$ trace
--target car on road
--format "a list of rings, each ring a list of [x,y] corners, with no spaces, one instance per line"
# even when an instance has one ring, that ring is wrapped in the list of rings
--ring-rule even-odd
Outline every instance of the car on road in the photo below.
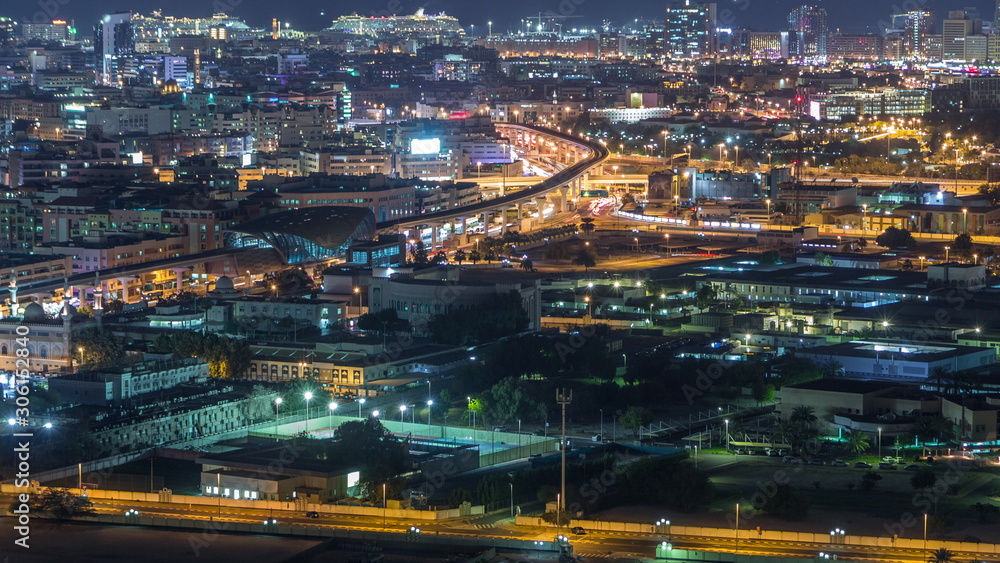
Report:
[[[881,470],[896,470],[897,468],[895,464],[894,463],[884,462],[880,462],[877,467]]]
[[[911,465],[907,465],[904,469],[906,471],[918,471],[922,468],[918,465],[912,464]]]
[[[873,467],[870,463],[864,462],[856,462],[854,465],[855,468],[866,469],[870,469]]]
[[[309,518],[319,518],[320,516],[318,512],[314,511],[310,511],[305,514]]]
[[[587,532],[585,531],[583,527],[577,526],[570,529],[571,532],[576,535],[586,535]]]
[[[848,465],[847,463],[841,460],[834,460],[831,464],[831,466],[836,467],[847,467]]]

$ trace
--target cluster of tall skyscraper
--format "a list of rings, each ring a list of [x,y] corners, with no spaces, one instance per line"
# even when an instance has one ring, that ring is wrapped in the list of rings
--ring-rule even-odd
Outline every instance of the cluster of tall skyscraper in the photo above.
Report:
[[[751,37],[743,30],[734,30],[725,26],[731,22],[718,22],[716,3],[693,3],[689,0],[679,3],[670,4],[666,7],[664,53],[667,59],[689,59],[737,53],[741,43],[760,43],[764,49],[771,51],[774,56],[769,58],[788,58],[805,61],[822,59],[826,56],[828,30],[826,9],[807,5],[796,8],[788,15],[788,29],[778,32],[762,32],[762,37]]]
[[[811,5],[800,6],[789,12],[785,30],[761,31],[728,28],[732,22],[718,20],[716,3],[697,3],[687,0],[666,6],[664,53],[668,59],[686,59],[732,55],[771,59],[780,58],[804,62],[819,62],[836,58],[864,58],[894,60],[961,61],[966,62],[1000,60],[1000,19],[984,20],[977,9],[972,7],[949,11],[938,27],[935,14],[928,10],[920,9],[892,15],[889,22],[880,22],[883,34],[845,34],[830,31],[826,9]]]

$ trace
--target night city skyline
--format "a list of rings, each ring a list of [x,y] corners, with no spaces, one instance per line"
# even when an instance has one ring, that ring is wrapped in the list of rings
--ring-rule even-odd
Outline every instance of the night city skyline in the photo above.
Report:
[[[262,0],[218,0],[206,8],[206,2],[183,0],[166,5],[148,0],[139,0],[126,6],[104,1],[92,2],[64,1],[49,4],[59,8],[54,15],[57,19],[75,19],[78,28],[87,27],[86,22],[97,20],[101,14],[125,9],[147,15],[155,10],[177,17],[209,17],[212,13],[221,11],[243,19],[255,26],[267,26],[271,18],[289,21],[295,28],[312,31],[325,27],[338,16],[356,13],[366,16],[409,15],[424,7],[426,14],[444,12],[459,19],[467,31],[473,25],[484,33],[487,22],[494,21],[494,32],[517,31],[521,18],[556,14],[574,16],[570,21],[598,27],[605,19],[619,26],[638,18],[663,20],[666,3],[646,0],[625,0],[616,3],[613,15],[603,11],[604,4],[591,0],[546,0],[539,2],[524,0],[508,0],[501,11],[492,5],[446,0],[423,2],[404,0],[371,3],[353,0],[313,4],[292,4],[275,10],[273,3]],[[948,10],[959,9],[969,6],[977,8],[985,19],[992,20],[996,4],[981,0],[953,3],[940,0],[877,0],[873,1],[849,0],[842,2],[820,0],[809,4],[828,9],[831,27],[838,27],[850,32],[879,32],[877,25],[895,11],[903,12],[915,9],[931,9],[942,19]],[[728,27],[745,27],[763,31],[785,29],[783,14],[804,3],[794,0],[742,0],[734,2],[718,2],[719,13],[728,8],[733,14],[732,22],[723,22]],[[20,3],[8,7],[9,16],[29,19],[53,10],[34,3]]]
[[[36,0],[0,8],[0,562],[286,563],[1000,563],[1000,16],[991,3],[740,0],[726,3],[570,0],[463,2],[453,0],[307,3],[224,0],[175,3]]]

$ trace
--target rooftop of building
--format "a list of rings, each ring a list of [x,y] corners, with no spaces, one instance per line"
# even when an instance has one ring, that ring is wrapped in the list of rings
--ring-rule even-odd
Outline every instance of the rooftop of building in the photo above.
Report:
[[[267,468],[273,465],[276,459],[284,460],[281,471],[283,475],[309,475],[329,478],[335,476],[362,470],[363,466],[353,459],[337,459],[326,456],[331,440],[317,440],[305,438],[295,438],[274,443],[248,447],[223,453],[207,453],[196,459],[196,464],[224,466],[227,471],[239,470],[268,473]]]
[[[808,265],[787,265],[772,268],[754,269],[746,269],[734,271],[719,271],[705,270],[702,280],[720,281],[732,283],[757,283],[771,285],[786,285],[792,287],[816,287],[840,289],[851,291],[884,291],[914,293],[927,293],[927,274],[923,272],[886,271],[878,270],[831,267]]]
[[[928,363],[986,351],[994,353],[992,349],[988,348],[936,342],[929,344],[906,341],[871,339],[864,340],[861,339],[824,346],[818,346],[800,350],[798,354],[805,356],[844,356],[864,358],[880,358],[890,361],[894,360],[924,362]]]
[[[840,393],[865,394],[874,393],[899,386],[898,385],[884,382],[856,380],[852,379],[830,378],[824,378],[788,386],[787,388]]]

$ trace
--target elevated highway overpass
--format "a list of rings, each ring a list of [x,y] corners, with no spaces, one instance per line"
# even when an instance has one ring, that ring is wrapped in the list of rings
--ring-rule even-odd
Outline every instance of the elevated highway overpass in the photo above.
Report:
[[[465,232],[466,221],[474,217],[483,217],[483,223],[488,225],[491,214],[504,214],[510,210],[520,210],[521,205],[543,199],[552,205],[556,213],[569,210],[571,201],[587,186],[589,174],[597,169],[611,154],[603,145],[551,129],[529,125],[497,123],[497,130],[510,140],[511,144],[531,156],[543,156],[566,166],[547,178],[530,183],[527,187],[473,204],[451,209],[379,223],[378,230],[385,232],[406,231],[428,226],[432,227],[432,245],[436,245],[439,227],[450,224],[453,232]]]

